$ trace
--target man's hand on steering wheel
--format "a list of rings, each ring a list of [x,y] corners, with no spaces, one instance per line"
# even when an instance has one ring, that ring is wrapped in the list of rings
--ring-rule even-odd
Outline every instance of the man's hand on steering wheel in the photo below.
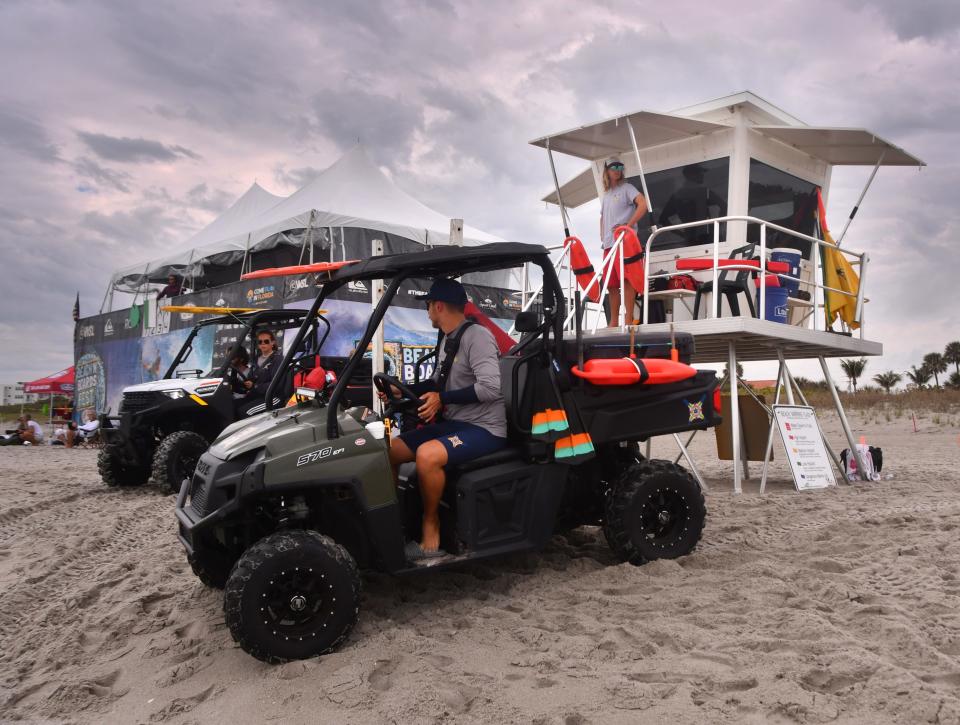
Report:
[[[374,385],[381,400],[388,402],[383,414],[390,416],[397,412],[415,409],[423,407],[424,402],[412,388],[394,377],[378,372],[373,378]]]
[[[439,393],[432,391],[424,393],[421,397],[423,403],[417,410],[418,416],[425,422],[429,423],[433,421],[442,408]]]

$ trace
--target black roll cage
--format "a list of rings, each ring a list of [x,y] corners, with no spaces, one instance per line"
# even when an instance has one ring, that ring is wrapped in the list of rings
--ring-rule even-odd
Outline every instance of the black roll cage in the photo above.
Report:
[[[484,270],[508,269],[529,261],[540,267],[543,277],[543,289],[542,306],[544,318],[539,331],[533,334],[533,338],[542,337],[542,349],[550,345],[550,334],[553,334],[553,356],[562,362],[563,355],[562,334],[566,303],[562,288],[548,253],[543,251],[511,264],[499,265],[483,265]],[[339,405],[348,384],[365,353],[400,286],[407,279],[425,276],[416,269],[399,269],[389,283],[369,320],[353,354],[344,368],[330,397],[327,416],[327,437],[331,440],[340,436],[337,418]],[[349,274],[343,274],[324,284],[309,311],[306,319],[281,363],[281,367],[267,392],[266,398],[269,410],[272,402],[274,386],[291,364],[295,353],[307,333],[308,323],[316,314],[325,299],[353,279]],[[466,268],[451,270],[451,274],[461,275],[474,270]],[[532,340],[526,340],[523,344],[525,348]]]

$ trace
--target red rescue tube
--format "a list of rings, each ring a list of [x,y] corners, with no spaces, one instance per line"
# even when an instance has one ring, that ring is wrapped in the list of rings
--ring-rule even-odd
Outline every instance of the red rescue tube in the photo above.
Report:
[[[593,280],[596,275],[595,270],[581,241],[577,237],[569,236],[564,241],[564,247],[569,248],[570,265],[579,285],[589,300],[597,304],[600,300],[600,280]]]
[[[661,358],[638,359],[630,358],[619,358],[615,359],[592,359],[585,362],[583,371],[575,366],[571,370],[574,375],[586,380],[595,385],[621,385],[644,384],[652,385],[678,382],[695,376],[697,372],[695,368],[683,363]]]
[[[642,296],[645,291],[644,256],[643,248],[634,230],[630,227],[622,225],[615,227],[613,235],[615,240],[619,238],[622,232],[624,236],[622,249],[624,257],[624,274],[637,293]],[[613,264],[619,264],[619,260],[615,260]]]
[[[312,273],[332,272],[348,265],[357,263],[360,260],[347,260],[339,262],[325,262],[312,264],[262,269],[247,273],[241,276],[241,280],[247,280],[275,276],[287,276]]]
[[[678,271],[701,271],[713,269],[713,260],[709,258],[686,258],[676,260],[676,267]],[[749,259],[745,260],[739,259],[718,259],[718,268],[732,267],[741,268],[750,268],[759,270],[760,264],[758,260]],[[766,271],[773,273],[789,273],[791,267],[787,262],[767,261]]]

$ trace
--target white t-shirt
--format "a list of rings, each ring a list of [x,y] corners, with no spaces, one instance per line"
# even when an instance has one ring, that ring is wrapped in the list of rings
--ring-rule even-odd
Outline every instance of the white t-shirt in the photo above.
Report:
[[[31,419],[32,420],[27,421],[27,425],[33,432],[35,440],[38,442],[43,440],[44,436],[43,428],[36,421]]]

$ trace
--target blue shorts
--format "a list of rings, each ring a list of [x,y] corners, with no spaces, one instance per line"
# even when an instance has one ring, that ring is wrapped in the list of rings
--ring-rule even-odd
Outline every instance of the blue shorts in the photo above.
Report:
[[[419,446],[431,440],[438,440],[446,448],[448,456],[448,465],[457,465],[504,448],[508,439],[494,436],[488,431],[478,426],[458,421],[441,421],[401,434],[399,437],[415,455]]]

